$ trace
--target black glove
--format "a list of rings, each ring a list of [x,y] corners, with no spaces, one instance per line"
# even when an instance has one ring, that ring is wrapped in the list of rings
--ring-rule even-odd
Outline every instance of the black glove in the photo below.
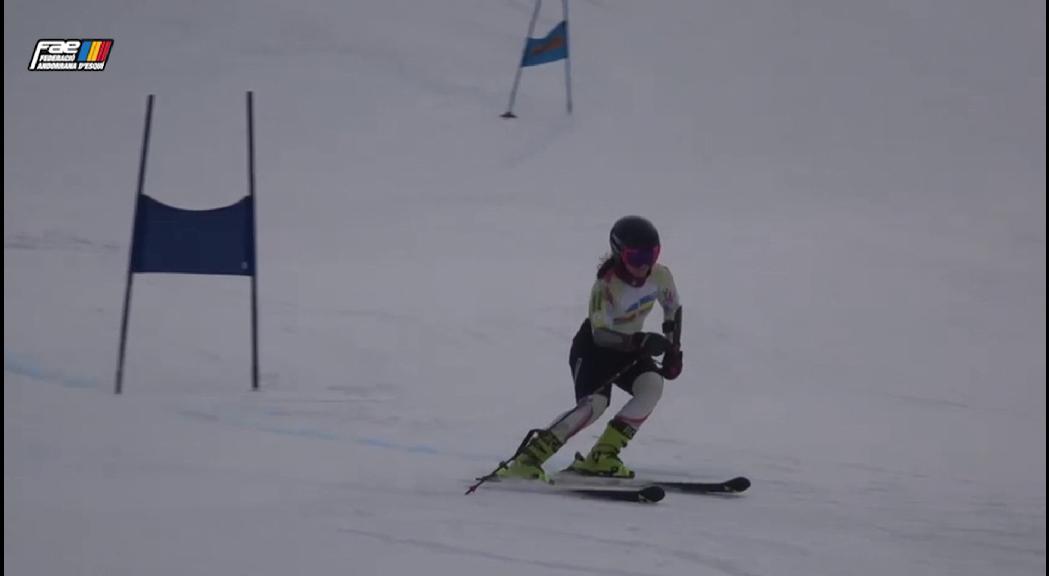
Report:
[[[671,342],[663,335],[656,333],[636,333],[633,337],[634,348],[643,354],[650,356],[658,356],[663,354],[670,350],[672,346]]]
[[[661,373],[666,380],[674,380],[681,374],[683,367],[683,352],[678,348],[672,348],[666,352],[663,361]]]

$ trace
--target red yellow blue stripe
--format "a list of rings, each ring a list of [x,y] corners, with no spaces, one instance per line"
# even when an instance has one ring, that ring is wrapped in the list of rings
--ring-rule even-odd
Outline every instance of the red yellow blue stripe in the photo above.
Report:
[[[112,44],[112,40],[83,40],[77,58],[77,62],[105,62]]]

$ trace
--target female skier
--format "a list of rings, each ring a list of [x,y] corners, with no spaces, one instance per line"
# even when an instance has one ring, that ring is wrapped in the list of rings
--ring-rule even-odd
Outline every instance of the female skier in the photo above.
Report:
[[[666,266],[657,262],[660,251],[660,236],[651,222],[639,216],[627,216],[616,221],[610,232],[611,254],[599,267],[590,295],[588,316],[573,339],[569,357],[575,389],[576,405],[560,416],[547,428],[538,432],[507,466],[497,472],[500,477],[549,479],[541,466],[560,449],[568,439],[597,420],[609,405],[613,384],[633,396],[613,418],[585,458],[578,454],[569,470],[578,474],[632,478],[635,473],[621,461],[619,454],[652,412],[662,395],[664,378],[674,380],[682,372],[682,353],[680,348],[681,308],[671,272]],[[663,310],[662,334],[642,331],[644,321],[658,300]],[[653,359],[663,355],[662,367],[657,367]]]

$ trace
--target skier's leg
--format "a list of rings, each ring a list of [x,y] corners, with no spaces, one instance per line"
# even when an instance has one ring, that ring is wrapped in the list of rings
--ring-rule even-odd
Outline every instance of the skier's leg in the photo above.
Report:
[[[603,355],[584,339],[581,343],[577,337],[570,354],[570,364],[577,403],[575,407],[559,416],[548,428],[564,442],[598,419],[609,405],[612,385],[609,378],[620,369],[618,363],[623,361],[618,358],[609,358],[607,354]]]
[[[506,467],[499,470],[496,474],[501,477],[509,477],[547,480],[547,476],[541,465],[551,457],[563,446],[563,442],[549,430],[540,430]]]
[[[607,396],[594,394],[580,399],[575,407],[559,416],[547,429],[540,432],[533,438],[522,452],[507,468],[500,472],[500,476],[509,477],[542,478],[546,477],[541,465],[556,453],[566,440],[597,419],[607,407],[609,402]]]
[[[608,406],[612,383],[610,379],[633,359],[602,351],[593,346],[589,323],[584,323],[572,344],[569,355],[569,364],[571,369],[577,403],[575,407],[559,416],[547,429],[537,434],[520,454],[516,456],[509,466],[500,472],[500,476],[513,476],[533,478],[547,478],[541,465],[562,447],[566,440],[596,420]]]
[[[619,453],[630,441],[640,426],[652,412],[662,396],[663,384],[663,377],[654,371],[646,371],[636,375],[626,388],[633,396],[610,422],[585,459],[578,459],[572,464],[572,469],[582,474],[605,475],[623,477],[633,477],[634,473],[619,459]]]
[[[663,392],[664,380],[660,374],[650,371],[639,374],[633,382],[631,393],[632,397],[613,418],[628,425],[635,431],[641,426],[650,415],[660,400]]]
[[[564,413],[555,420],[548,429],[563,443],[580,431],[598,419],[609,405],[609,398],[605,395],[598,393],[582,397],[574,408]]]

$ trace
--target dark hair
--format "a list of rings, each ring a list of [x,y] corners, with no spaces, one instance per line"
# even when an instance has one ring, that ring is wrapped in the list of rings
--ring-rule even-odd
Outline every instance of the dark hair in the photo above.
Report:
[[[615,266],[616,260],[616,256],[612,254],[608,254],[603,258],[596,275],[598,279],[600,279],[607,275],[611,269]]]

